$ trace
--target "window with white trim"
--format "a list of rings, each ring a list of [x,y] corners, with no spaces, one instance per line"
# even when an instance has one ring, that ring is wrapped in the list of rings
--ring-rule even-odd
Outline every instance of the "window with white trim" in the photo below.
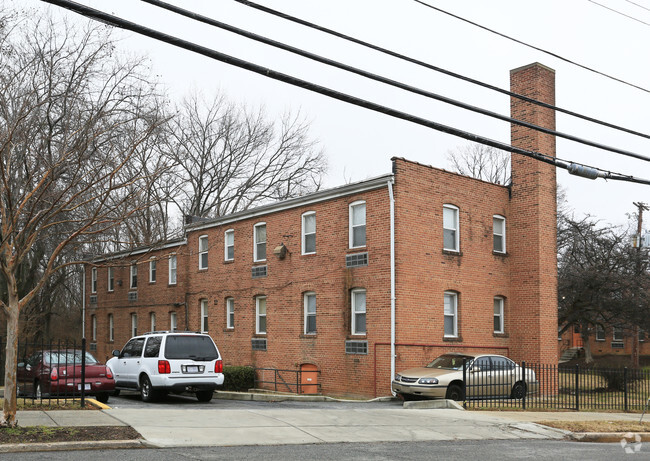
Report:
[[[115,282],[114,275],[114,268],[112,267],[108,267],[107,272],[107,282],[108,291],[110,292],[114,291]]]
[[[354,335],[366,335],[366,289],[353,289],[351,292],[351,307],[352,317],[351,321],[352,327],[350,332]]]
[[[92,341],[96,341],[97,339],[97,320],[96,315],[91,315],[91,335]]]
[[[308,292],[304,294],[304,334],[308,335],[317,333],[316,326],[316,294],[313,292]]]
[[[153,312],[151,312],[150,315],[150,330],[151,332],[156,331],[156,314]]]
[[[199,266],[200,271],[208,268],[208,235],[204,235],[199,237],[198,242]]]
[[[506,221],[505,217],[498,215],[493,215],[493,251],[499,253],[506,253]]]
[[[262,261],[266,261],[266,246],[267,242],[266,223],[259,223],[254,226],[254,262]]]
[[[504,333],[504,297],[495,297],[493,302],[494,308],[494,322],[493,320],[494,333]]]
[[[366,201],[357,201],[359,202],[354,202],[349,205],[349,247],[351,248],[366,247]]]
[[[170,312],[170,331],[177,331],[178,327],[177,320],[177,313],[175,312]]]
[[[204,299],[200,301],[201,311],[201,332],[203,333],[207,333],[208,331],[208,300]]]
[[[94,267],[91,270],[91,293],[96,293],[97,291],[97,269],[98,268]]]
[[[256,334],[266,334],[267,330],[267,305],[265,296],[258,296],[255,298],[256,304]]]
[[[177,256],[176,254],[172,254],[169,258],[169,284],[174,286],[177,282]]]
[[[614,327],[613,330],[613,334],[612,341],[615,342],[622,342],[623,340],[623,329],[620,327]]]
[[[453,338],[458,337],[457,321],[458,313],[457,307],[458,303],[458,295],[454,292],[444,292],[444,336]]]
[[[149,262],[149,281],[150,283],[154,283],[156,282],[157,270],[157,260],[152,258]]]
[[[133,313],[131,315],[131,335],[132,337],[137,336],[137,314]]]
[[[443,207],[443,246],[444,250],[459,252],[459,210],[456,206],[445,204]]]
[[[230,229],[224,232],[224,261],[230,261],[234,260],[234,229]]]
[[[230,297],[226,299],[226,306],[227,324],[227,328],[229,329],[233,329],[234,327],[234,313],[235,307],[234,302],[234,298]]]
[[[130,265],[130,288],[132,289],[137,288],[137,274],[138,270],[136,262]]]
[[[316,253],[316,212],[307,212],[302,215],[302,254],[312,254]]]
[[[596,325],[596,341],[605,341],[606,337],[605,336],[605,330],[603,326],[601,325]]]
[[[108,314],[109,336],[109,341],[112,342],[114,341],[114,319],[113,314]]]

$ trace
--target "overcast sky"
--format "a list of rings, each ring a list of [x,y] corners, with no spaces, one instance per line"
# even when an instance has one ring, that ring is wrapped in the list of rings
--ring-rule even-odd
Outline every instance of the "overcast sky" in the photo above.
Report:
[[[508,40],[421,5],[412,0],[256,0],[261,4],[472,78],[509,89],[509,70],[537,61],[556,70],[556,106],[650,134],[650,93],[602,77],[559,59]],[[391,172],[390,157],[397,156],[442,168],[449,168],[447,153],[468,141],[331,99],[131,33],[117,32],[123,51],[148,55],[153,69],[175,100],[195,89],[210,97],[220,90],[231,99],[251,106],[265,105],[269,116],[278,117],[285,111],[300,112],[311,121],[311,135],[319,140],[328,155],[330,169],[324,185],[330,187]],[[650,88],[650,61],[647,47],[650,37],[650,0],[596,0],[601,4],[638,19],[627,18],[588,0],[556,0],[534,1],[510,0],[426,0],[428,3],[535,46],[645,88]],[[78,2],[219,51],[306,80],[441,123],[507,143],[510,139],[509,124],[376,83],[184,18],[136,0],[80,0]],[[401,61],[247,7],[230,0],[197,1],[177,0],[169,2],[221,21],[366,70],[509,116],[509,97]],[[635,211],[632,201],[650,202],[650,186],[614,181],[581,179],[558,169],[558,182],[567,189],[569,204],[579,217],[588,213],[607,223],[626,224],[626,214]],[[650,180],[650,164],[557,138],[557,157]],[[650,156],[650,141],[558,114],[556,130]],[[38,0],[4,0],[10,3],[63,11]],[[73,13],[64,12],[74,22],[87,20]]]

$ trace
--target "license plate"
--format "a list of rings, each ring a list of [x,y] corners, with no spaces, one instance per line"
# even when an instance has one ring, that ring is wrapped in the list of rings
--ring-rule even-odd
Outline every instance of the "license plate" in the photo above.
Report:
[[[186,366],[186,373],[198,373],[199,371],[199,370],[198,366],[194,365],[190,365]]]
[[[91,384],[89,383],[85,383],[84,386],[84,390],[91,390]],[[81,384],[78,384],[77,388],[79,389],[77,390],[81,390]]]

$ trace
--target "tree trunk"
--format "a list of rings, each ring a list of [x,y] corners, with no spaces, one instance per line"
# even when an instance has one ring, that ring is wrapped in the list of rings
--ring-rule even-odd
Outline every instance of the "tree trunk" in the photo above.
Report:
[[[6,318],[7,322],[5,358],[4,394],[3,405],[3,415],[0,421],[0,427],[13,427],[17,426],[16,414],[17,406],[17,398],[16,394],[17,388],[17,361],[18,339],[18,329],[19,309],[17,296],[10,293]]]
[[[588,364],[594,362],[591,349],[591,345],[589,341],[589,329],[586,323],[581,327],[581,334],[585,356],[585,362]]]

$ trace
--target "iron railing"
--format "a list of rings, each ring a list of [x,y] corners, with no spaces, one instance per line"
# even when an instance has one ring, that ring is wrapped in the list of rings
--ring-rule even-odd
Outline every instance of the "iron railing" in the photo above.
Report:
[[[317,394],[321,393],[321,386],[319,377],[320,375],[320,370],[313,370],[262,368],[254,368],[256,373],[255,380],[255,387],[258,388],[272,390],[278,392],[285,392],[299,394]],[[315,376],[316,379],[303,384],[303,375],[309,378]]]

